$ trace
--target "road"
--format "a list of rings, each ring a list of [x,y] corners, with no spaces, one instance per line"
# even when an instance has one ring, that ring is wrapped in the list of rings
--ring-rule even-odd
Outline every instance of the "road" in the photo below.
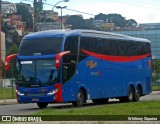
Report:
[[[38,105],[34,103],[34,104],[32,103],[30,104],[20,104],[4,105],[0,105],[0,115],[30,115],[35,113],[39,111],[42,111],[36,106]],[[149,94],[151,95],[144,96],[140,98],[140,101],[145,101],[156,100],[160,100],[160,94]],[[47,107],[60,109],[63,108],[70,108],[73,106],[70,104],[51,104]],[[118,103],[119,100],[115,99],[110,99],[108,105],[113,104],[113,105]],[[96,105],[93,105],[91,101],[88,101],[86,105],[84,106],[90,106],[92,107]]]

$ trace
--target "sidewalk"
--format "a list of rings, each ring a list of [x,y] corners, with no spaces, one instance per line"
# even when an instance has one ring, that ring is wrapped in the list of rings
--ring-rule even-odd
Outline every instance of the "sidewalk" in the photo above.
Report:
[[[4,99],[6,100],[2,99],[4,100],[0,100],[0,105],[4,105],[13,104],[18,104],[16,99]],[[149,95],[153,95],[160,94],[160,91],[154,91]]]

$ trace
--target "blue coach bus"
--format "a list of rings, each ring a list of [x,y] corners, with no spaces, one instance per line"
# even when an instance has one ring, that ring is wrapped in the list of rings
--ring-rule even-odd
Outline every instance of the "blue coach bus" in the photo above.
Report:
[[[16,87],[17,101],[20,103],[37,103],[39,108],[45,108],[50,103],[54,103],[69,102],[76,106],[82,106],[89,99],[96,103],[106,103],[111,98],[117,98],[123,102],[127,102],[138,101],[141,96],[151,93],[152,72],[151,45],[149,40],[137,38],[111,33],[88,30],[82,30],[53,30],[37,32],[24,36],[21,42],[18,54],[9,55],[6,59],[6,69],[9,69],[10,61],[15,57],[17,61],[16,66],[17,73]]]

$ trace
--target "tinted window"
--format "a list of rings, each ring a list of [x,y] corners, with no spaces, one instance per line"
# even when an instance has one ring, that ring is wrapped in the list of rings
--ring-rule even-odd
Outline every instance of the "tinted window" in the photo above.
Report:
[[[60,52],[61,52],[62,44],[63,39],[61,38],[38,38],[34,39],[25,39],[21,42],[20,46],[19,55],[26,56],[30,56],[38,54],[39,55],[55,54],[56,54]]]
[[[136,41],[132,41],[119,39],[107,39],[103,38],[85,37],[81,37],[80,48],[80,50],[84,49],[85,50],[101,54],[103,54],[115,56],[134,56],[143,55],[151,52],[150,49],[150,43]],[[80,60],[82,60],[88,55],[81,51],[80,54]]]

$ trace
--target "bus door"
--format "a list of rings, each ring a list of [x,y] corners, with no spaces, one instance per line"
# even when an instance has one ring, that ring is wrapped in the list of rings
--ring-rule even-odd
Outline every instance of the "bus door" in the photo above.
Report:
[[[72,97],[75,93],[76,89],[75,86],[76,88],[76,83],[75,79],[76,71],[77,62],[78,54],[78,37],[76,36],[69,36],[71,37],[67,37],[65,41],[64,47],[64,51],[70,51],[70,54],[68,54],[63,57],[62,71],[62,75],[63,91],[63,100],[66,101],[72,101],[73,99],[73,97]]]

